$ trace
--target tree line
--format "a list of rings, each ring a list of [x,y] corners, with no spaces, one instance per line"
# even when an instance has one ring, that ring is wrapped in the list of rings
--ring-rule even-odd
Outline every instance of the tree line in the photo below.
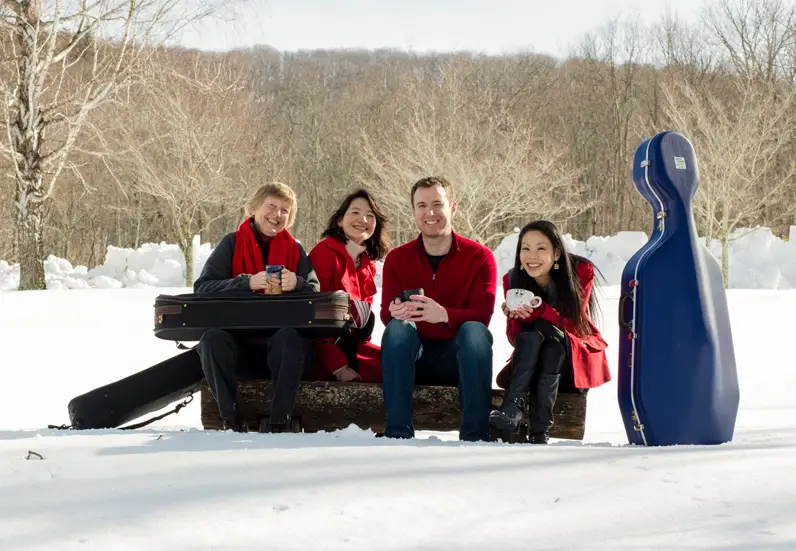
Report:
[[[43,15],[9,12],[5,20],[0,85],[7,101],[0,160],[7,175],[0,185],[0,258],[21,262],[27,275],[50,253],[90,266],[102,262],[107,246],[135,247],[146,242],[175,242],[188,252],[193,234],[213,243],[240,223],[245,196],[265,181],[280,180],[296,189],[300,204],[294,233],[309,248],[316,242],[340,196],[356,187],[371,188],[388,212],[393,243],[415,236],[407,191],[418,177],[438,173],[453,181],[460,208],[454,221],[457,231],[493,248],[513,228],[535,217],[551,219],[577,239],[629,230],[651,231],[652,211],[633,187],[631,162],[636,148],[645,138],[665,129],[680,131],[694,143],[702,179],[694,210],[699,234],[727,242],[734,228],[766,224],[782,235],[796,220],[796,5],[784,0],[716,0],[693,25],[671,16],[647,25],[624,19],[608,21],[581,40],[564,60],[526,52],[496,57],[464,53],[421,55],[389,50],[280,52],[266,46],[217,54],[137,41],[103,43],[91,33],[41,34],[33,37],[24,17]],[[24,278],[20,288],[42,287],[43,274]],[[31,75],[49,62],[50,72],[32,84]],[[47,60],[45,43],[61,58]],[[29,101],[40,82],[37,106]]]

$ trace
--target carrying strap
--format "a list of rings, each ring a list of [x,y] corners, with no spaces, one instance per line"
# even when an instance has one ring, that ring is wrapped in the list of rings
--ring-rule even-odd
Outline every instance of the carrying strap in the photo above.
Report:
[[[191,350],[195,349],[198,345],[198,342],[195,346],[189,347],[185,345],[178,341],[176,341],[176,347],[181,350]]]
[[[173,409],[167,412],[151,418],[145,421],[123,427],[117,427],[118,430],[132,430],[146,426],[154,422],[164,418],[170,415],[178,413],[182,409],[193,401],[193,393],[191,393],[184,401],[180,403]],[[74,428],[70,425],[61,424],[63,425],[48,425],[47,429],[68,430]]]
[[[156,421],[164,418],[170,415],[178,413],[182,409],[193,401],[193,392],[184,401],[178,404],[174,409],[167,412],[151,418],[145,421],[136,424],[130,425],[123,427],[119,427],[119,430],[131,430],[143,427],[148,425]]]

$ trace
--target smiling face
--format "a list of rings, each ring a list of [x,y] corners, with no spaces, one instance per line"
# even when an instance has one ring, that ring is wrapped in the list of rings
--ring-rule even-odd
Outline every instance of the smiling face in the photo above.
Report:
[[[444,188],[439,185],[426,188],[418,188],[415,192],[413,200],[413,212],[416,223],[423,236],[431,238],[447,235],[452,232],[451,221],[456,209],[456,202],[451,203]]]
[[[549,278],[549,273],[553,266],[560,256],[560,252],[554,248],[549,238],[542,231],[532,230],[524,234],[521,241],[520,258],[520,263],[528,274],[535,279],[544,281]]]
[[[286,227],[288,223],[292,206],[291,201],[273,196],[266,196],[262,203],[254,211],[255,227],[264,235],[268,237],[273,237]]]
[[[376,217],[368,201],[363,198],[357,198],[352,201],[342,218],[337,224],[343,231],[346,237],[358,244],[361,245],[373,235],[377,225]]]

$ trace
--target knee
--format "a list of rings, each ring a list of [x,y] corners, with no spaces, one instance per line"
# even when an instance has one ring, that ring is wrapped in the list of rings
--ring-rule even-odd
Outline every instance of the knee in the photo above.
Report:
[[[459,349],[469,354],[482,355],[491,351],[493,341],[491,333],[485,325],[479,322],[470,321],[463,323],[457,332],[456,341]]]
[[[221,329],[209,329],[203,333],[198,346],[200,350],[214,350],[220,347],[231,347],[234,343],[234,339],[230,333]]]
[[[564,364],[566,360],[566,351],[563,344],[554,340],[548,340],[545,345],[543,351],[542,358],[541,373],[549,375],[561,375]]]
[[[515,337],[515,348],[528,347],[539,349],[545,340],[544,336],[541,331],[534,330],[532,331],[524,331]]]
[[[412,322],[393,319],[387,325],[382,340],[382,347],[387,346],[394,345],[398,346],[411,343],[415,341],[419,342],[419,335],[415,326]]]
[[[271,338],[272,346],[286,346],[292,348],[299,348],[303,346],[304,342],[303,338],[295,328],[289,327],[290,328],[284,327],[278,330]]]

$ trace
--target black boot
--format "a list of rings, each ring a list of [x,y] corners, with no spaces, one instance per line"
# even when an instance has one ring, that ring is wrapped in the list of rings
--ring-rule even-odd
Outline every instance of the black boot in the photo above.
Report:
[[[526,403],[525,397],[517,397],[508,402],[504,401],[499,410],[493,410],[490,414],[490,424],[496,431],[516,433],[519,429],[519,426],[522,420],[524,410]]]
[[[557,397],[562,367],[566,357],[566,344],[554,339],[547,339],[541,350],[539,360],[539,375],[531,392],[531,401],[529,417],[530,443],[548,444],[549,433],[554,421],[554,407]]]
[[[549,374],[541,373],[534,389],[530,407],[529,422],[530,420],[530,439],[531,443],[539,443],[546,444],[548,441],[549,433],[554,421],[554,415],[553,411],[557,396],[560,378],[560,374],[553,375]]]
[[[538,332],[524,332],[517,336],[515,343],[515,350],[512,360],[511,373],[509,387],[505,394],[503,402],[499,410],[493,410],[490,414],[490,424],[496,431],[516,433],[519,429],[529,390],[540,352],[544,337]]]

